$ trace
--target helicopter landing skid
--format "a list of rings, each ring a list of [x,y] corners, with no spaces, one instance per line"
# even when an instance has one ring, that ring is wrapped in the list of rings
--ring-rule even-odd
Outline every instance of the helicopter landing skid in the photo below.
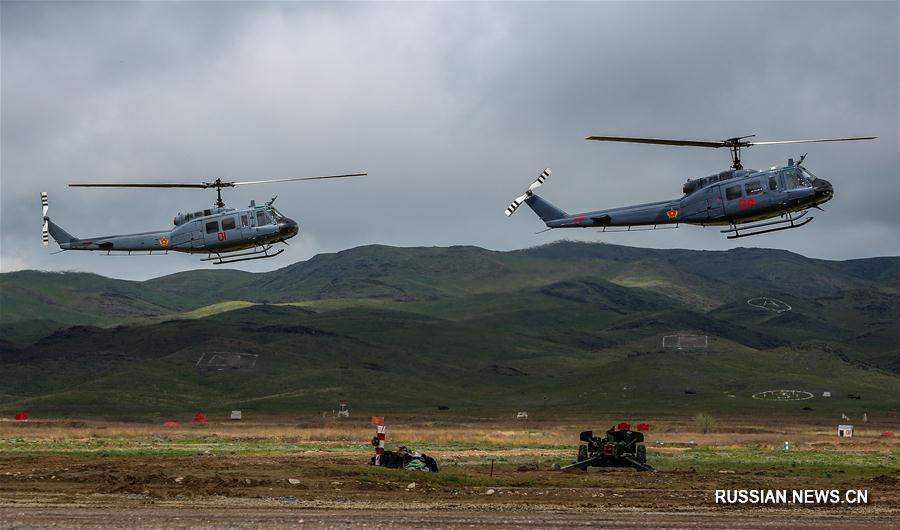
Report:
[[[279,249],[271,253],[272,245],[268,245],[259,250],[255,249],[249,252],[242,252],[244,253],[223,256],[216,252],[214,257],[212,252],[207,258],[202,258],[201,261],[211,261],[215,265],[232,263],[251,260],[260,259],[272,258],[281,254],[285,249]]]
[[[790,229],[799,228],[807,224],[812,221],[815,217],[810,217],[800,222],[796,222],[801,218],[807,215],[808,209],[793,217],[788,213],[788,218],[779,220],[758,223],[739,228],[733,223],[732,228],[719,231],[722,233],[730,233],[726,239],[734,239],[767,233]],[[767,226],[779,225],[789,223],[789,225],[780,227],[754,231],[749,233],[740,233],[739,230],[753,230]]]

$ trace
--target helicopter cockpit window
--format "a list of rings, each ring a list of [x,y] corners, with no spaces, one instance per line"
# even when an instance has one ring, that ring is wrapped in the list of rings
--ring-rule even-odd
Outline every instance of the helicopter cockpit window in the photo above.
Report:
[[[263,226],[271,223],[268,216],[265,212],[261,210],[257,210],[256,213],[257,222],[257,226]]]
[[[247,227],[249,226],[248,217],[247,215],[241,215],[241,226],[243,227]]]
[[[794,189],[809,186],[804,181],[799,171],[795,168],[785,168],[782,173],[784,178],[784,184],[786,189]]]
[[[212,222],[207,222],[205,225],[205,229],[207,234],[215,233],[219,231],[219,225],[218,221],[210,221]]]
[[[746,184],[745,188],[747,195],[754,195],[759,193],[763,191],[763,187],[760,182],[761,181],[755,180],[757,181],[752,181]]]
[[[279,212],[276,208],[270,206],[269,210],[270,212],[274,217],[276,221],[281,219],[285,216]]]
[[[203,214],[204,216],[208,216],[211,215],[211,210],[207,210],[209,209],[205,210],[204,209]]]
[[[203,216],[202,212],[199,211],[194,213],[191,215],[195,218],[198,218]]]
[[[801,167],[800,170],[802,173],[802,178],[807,181],[807,184],[811,186],[813,185],[813,181],[817,179],[810,171],[805,168]]]
[[[778,186],[776,177],[772,176],[770,176],[768,180],[769,189],[773,191],[777,190]]]
[[[233,229],[237,226],[233,217],[228,217],[223,219],[222,220],[222,230],[231,230]]]
[[[742,193],[740,184],[735,186],[731,186],[726,188],[725,192],[727,200],[732,200],[737,199],[742,197]]]

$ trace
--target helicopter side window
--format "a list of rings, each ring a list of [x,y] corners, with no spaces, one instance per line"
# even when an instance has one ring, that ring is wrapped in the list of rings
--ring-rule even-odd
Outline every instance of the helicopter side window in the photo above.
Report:
[[[256,213],[257,222],[257,226],[262,226],[266,225],[270,223],[269,219],[265,212],[259,209]]]
[[[219,222],[217,221],[206,222],[205,227],[206,233],[209,234],[219,232]]]
[[[758,194],[762,192],[763,188],[759,180],[755,181],[752,181],[746,184],[745,187],[746,193],[748,196]]]
[[[222,219],[222,229],[223,231],[227,230],[231,230],[235,228],[236,226],[235,219],[232,217],[229,217]]]
[[[248,216],[244,214],[245,215],[241,215],[241,226],[244,227],[249,227]]]
[[[742,193],[740,184],[735,186],[731,186],[726,188],[725,192],[727,200],[732,200],[737,199],[742,197]]]
[[[774,176],[770,176],[768,180],[769,190],[774,191],[778,189],[777,180]]]

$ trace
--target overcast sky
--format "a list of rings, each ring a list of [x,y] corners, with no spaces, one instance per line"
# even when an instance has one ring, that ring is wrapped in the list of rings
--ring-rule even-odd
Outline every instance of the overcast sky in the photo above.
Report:
[[[88,270],[120,278],[142,279],[186,269],[211,268],[196,256],[112,257],[74,251],[53,255],[41,245],[39,191],[49,191],[51,218],[71,233],[83,237],[171,228],[173,214],[211,206],[215,194],[199,190],[115,190],[66,188],[68,182],[245,180],[368,171],[370,178],[241,187],[224,191],[225,202],[236,207],[278,195],[276,206],[301,223],[301,234],[280,258],[241,264],[244,270],[270,270],[314,255],[374,243],[405,246],[474,245],[501,250],[527,247],[564,238],[663,248],[725,249],[748,245],[781,248],[814,257],[837,259],[900,254],[900,149],[898,143],[900,68],[898,2],[874,3],[438,3],[98,3],[2,2],[0,213],[0,269]],[[803,229],[731,242],[713,228],[683,227],[677,230],[605,235],[592,230],[559,230],[536,235],[544,226],[526,206],[508,220],[502,211],[548,165],[554,172],[539,194],[566,211],[582,211],[678,197],[684,180],[727,169],[731,160],[725,150],[586,142],[584,136],[598,134],[716,140],[755,133],[760,141],[874,135],[877,141],[748,148],[742,155],[746,167],[767,168],[808,152],[806,167],[834,184],[837,196]]]

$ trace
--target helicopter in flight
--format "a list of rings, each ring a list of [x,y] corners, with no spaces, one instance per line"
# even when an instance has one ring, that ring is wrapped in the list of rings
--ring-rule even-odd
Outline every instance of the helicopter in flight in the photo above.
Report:
[[[256,205],[254,200],[245,208],[226,208],[221,195],[222,188],[255,184],[330,179],[367,176],[367,173],[346,174],[239,182],[223,181],[219,178],[211,182],[188,183],[82,183],[68,184],[72,187],[180,188],[216,189],[217,199],[213,207],[190,213],[179,213],[172,219],[175,228],[141,233],[80,238],[72,236],[48,217],[48,196],[46,192],[41,193],[43,220],[42,236],[44,246],[48,246],[50,236],[60,245],[60,252],[71,250],[104,251],[108,254],[146,254],[176,252],[208,255],[200,261],[208,261],[215,265],[275,257],[284,252],[284,248],[272,249],[277,242],[287,244],[287,240],[299,234],[299,223],[285,216],[273,206],[276,196],[264,205]]]
[[[687,180],[683,186],[683,196],[675,199],[574,214],[567,213],[533,193],[551,174],[549,167],[531,184],[524,194],[516,198],[504,212],[510,217],[524,201],[545,223],[548,229],[593,227],[604,231],[635,231],[676,228],[682,223],[703,226],[728,226],[720,231],[732,239],[802,227],[813,220],[812,216],[806,217],[810,208],[817,208],[834,197],[834,190],[831,183],[814,175],[802,165],[806,153],[797,161],[789,159],[787,165],[766,170],[745,169],[740,162],[741,149],[757,145],[766,145],[869,140],[877,137],[859,137],[828,139],[757,142],[747,141],[752,135],[717,141],[700,141],[608,136],[588,136],[586,140],[716,148],[729,148],[733,162],[730,169],[705,177]]]

